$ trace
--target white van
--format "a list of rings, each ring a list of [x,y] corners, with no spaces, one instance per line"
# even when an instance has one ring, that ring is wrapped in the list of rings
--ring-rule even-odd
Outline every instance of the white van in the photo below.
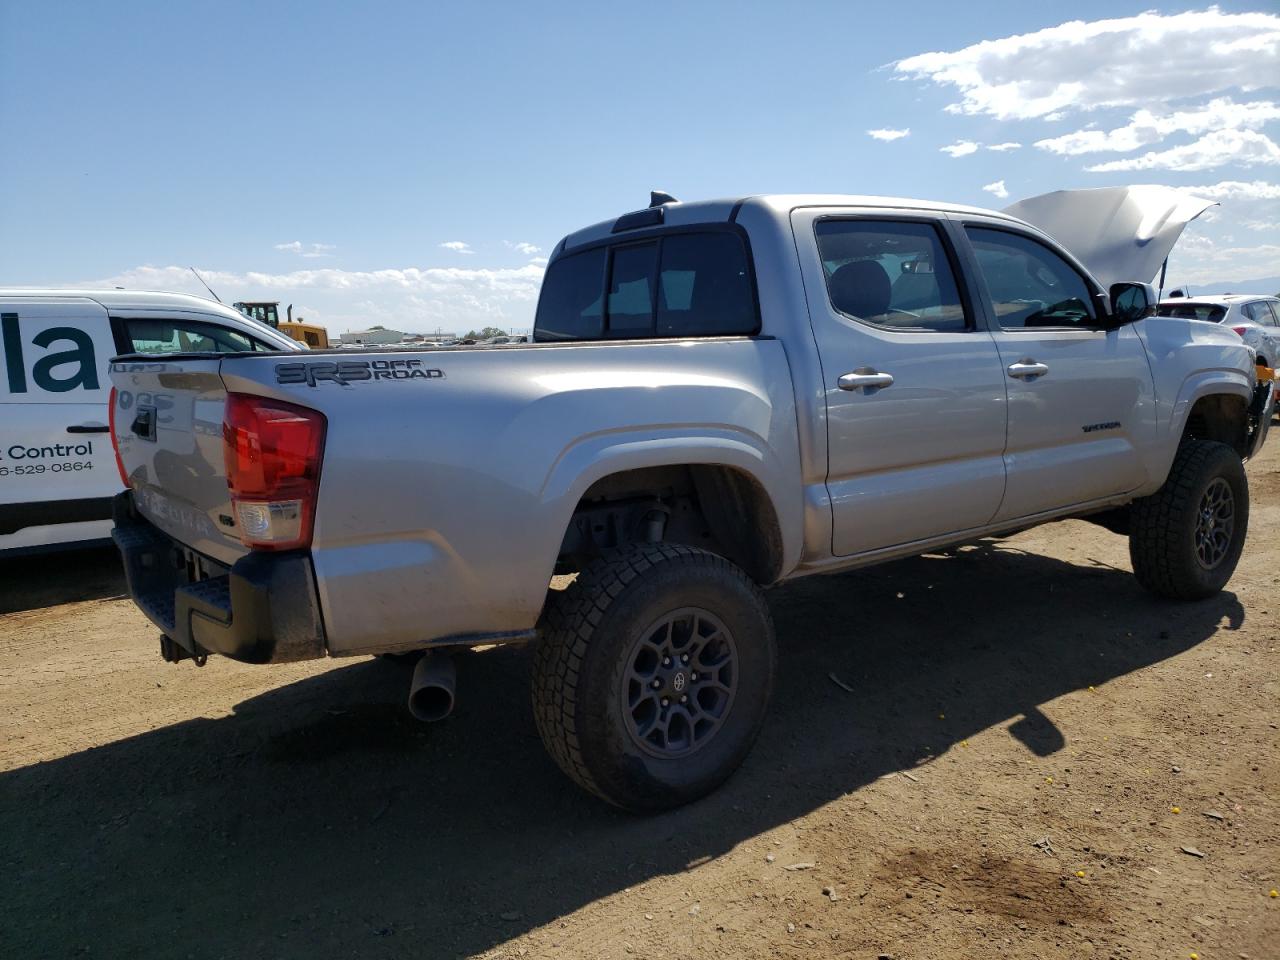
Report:
[[[111,445],[108,422],[109,360],[123,353],[286,351],[305,349],[298,342],[217,302],[188,295],[132,291],[26,290],[0,288],[0,554],[108,538],[111,527],[111,498],[124,488]]]

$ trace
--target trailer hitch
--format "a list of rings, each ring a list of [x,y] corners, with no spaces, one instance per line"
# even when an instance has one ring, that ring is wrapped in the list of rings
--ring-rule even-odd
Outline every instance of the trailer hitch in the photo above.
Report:
[[[160,651],[162,659],[166,662],[175,663],[188,659],[192,660],[197,667],[205,667],[209,655],[201,649],[198,653],[191,652],[167,636],[162,634],[160,638]]]

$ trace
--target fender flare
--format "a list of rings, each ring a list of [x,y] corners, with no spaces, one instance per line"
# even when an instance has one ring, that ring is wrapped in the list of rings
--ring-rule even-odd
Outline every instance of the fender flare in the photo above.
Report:
[[[771,502],[781,534],[783,550],[781,572],[784,576],[798,564],[801,555],[802,499],[799,478],[788,472],[778,455],[759,437],[747,431],[724,425],[634,428],[621,431],[609,431],[580,438],[564,449],[552,465],[542,485],[539,499],[562,535],[575,509],[590,486],[607,476],[648,467],[699,465],[728,467],[739,471],[757,481]]]
[[[1253,388],[1246,373],[1236,368],[1220,368],[1194,372],[1185,378],[1171,409],[1168,428],[1165,434],[1167,442],[1161,444],[1161,451],[1154,479],[1161,485],[1167,476],[1177,452],[1178,443],[1186,427],[1190,412],[1201,399],[1209,396],[1223,394],[1239,397],[1247,408],[1253,397]]]

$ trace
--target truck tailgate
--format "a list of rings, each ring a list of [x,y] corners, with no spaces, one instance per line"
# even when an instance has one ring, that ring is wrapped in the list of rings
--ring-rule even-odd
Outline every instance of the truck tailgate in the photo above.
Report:
[[[138,511],[175,540],[228,565],[249,552],[237,536],[224,462],[222,429],[226,392],[220,373],[221,357],[168,357],[150,361],[118,360],[111,365],[111,379],[116,390],[112,415],[119,453]]]

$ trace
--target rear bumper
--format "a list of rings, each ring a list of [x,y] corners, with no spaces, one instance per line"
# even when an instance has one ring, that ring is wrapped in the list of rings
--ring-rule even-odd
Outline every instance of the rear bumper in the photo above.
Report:
[[[228,568],[179,544],[140,515],[133,506],[131,492],[125,491],[113,500],[115,527],[112,536],[122,555],[129,591],[135,603],[164,634],[193,657],[214,653],[248,663],[274,663],[325,657],[326,643],[310,556],[306,551],[247,554]]]

